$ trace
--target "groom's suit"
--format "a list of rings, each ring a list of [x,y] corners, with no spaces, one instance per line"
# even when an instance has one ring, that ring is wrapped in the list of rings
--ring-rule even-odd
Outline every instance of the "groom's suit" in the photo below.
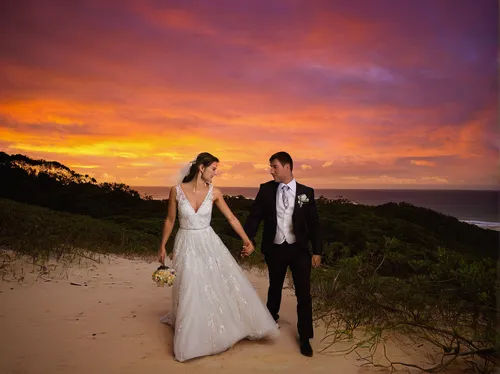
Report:
[[[268,293],[267,307],[274,319],[278,320],[283,285],[288,266],[291,270],[297,299],[298,332],[301,339],[309,339],[313,337],[312,306],[310,291],[311,257],[307,244],[311,243],[313,255],[322,255],[322,244],[318,214],[315,202],[313,189],[304,185],[292,181],[284,193],[283,184],[271,181],[261,185],[244,226],[245,231],[252,241],[257,233],[260,223],[264,222],[261,250],[268,266],[270,282]],[[283,199],[283,194],[287,194],[287,198]]]

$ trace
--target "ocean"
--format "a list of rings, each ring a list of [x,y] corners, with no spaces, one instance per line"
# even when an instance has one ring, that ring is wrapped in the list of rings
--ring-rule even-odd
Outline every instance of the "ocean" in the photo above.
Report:
[[[428,208],[441,213],[453,216],[463,221],[482,227],[500,231],[500,195],[499,191],[483,190],[389,190],[376,189],[372,190],[366,189],[315,189],[315,197],[323,196],[330,199],[345,198],[360,204],[371,205],[378,205],[390,202],[407,202],[416,206]],[[170,187],[136,186],[132,188],[144,195],[148,194],[155,199],[167,199]],[[242,195],[247,198],[255,198],[258,188],[244,187],[219,187],[224,194],[232,196]]]

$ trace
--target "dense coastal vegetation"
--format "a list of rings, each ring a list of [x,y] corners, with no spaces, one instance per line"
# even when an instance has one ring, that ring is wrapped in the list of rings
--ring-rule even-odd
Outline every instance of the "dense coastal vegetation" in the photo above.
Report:
[[[443,360],[432,363],[416,365],[427,371],[441,369],[459,360],[466,361],[471,368],[480,372],[493,371],[499,341],[495,290],[497,286],[496,271],[500,233],[461,222],[455,218],[405,203],[391,203],[378,206],[355,205],[343,200],[332,200],[320,196],[317,201],[324,235],[324,266],[313,271],[313,294],[316,318],[329,325],[325,339],[325,353],[345,347],[344,342],[351,342],[346,351],[356,350],[367,363],[376,364],[375,353],[387,338],[402,335],[413,338],[412,347],[436,348],[436,356]],[[37,261],[83,251],[140,256],[154,256],[157,251],[168,203],[143,196],[124,184],[100,183],[89,176],[79,174],[59,163],[32,159],[22,155],[9,155],[0,151],[0,247],[27,255]],[[219,211],[215,208],[212,225],[237,260],[245,266],[263,266],[263,260],[258,250],[249,259],[241,260],[238,255],[242,244]],[[227,197],[227,203],[243,223],[253,201],[240,196]],[[383,365],[395,367],[415,364],[392,362],[390,355]],[[173,240],[169,240],[166,251],[171,251]]]

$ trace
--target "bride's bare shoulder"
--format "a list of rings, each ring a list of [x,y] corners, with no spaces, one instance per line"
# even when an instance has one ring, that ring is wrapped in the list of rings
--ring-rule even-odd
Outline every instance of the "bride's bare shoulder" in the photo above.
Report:
[[[220,189],[218,187],[212,186],[212,193],[215,199],[217,197],[222,197],[222,193]]]
[[[175,198],[177,195],[177,186],[172,186],[169,192],[169,197],[171,198]]]

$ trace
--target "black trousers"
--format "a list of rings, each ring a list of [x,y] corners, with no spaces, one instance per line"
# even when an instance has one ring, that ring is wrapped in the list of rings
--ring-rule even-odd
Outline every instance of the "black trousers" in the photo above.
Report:
[[[279,245],[275,244],[265,257],[268,268],[270,282],[268,292],[267,307],[276,322],[279,318],[279,313],[282,295],[282,290],[288,267],[291,271],[297,299],[297,314],[298,320],[297,325],[298,333],[301,339],[313,339],[312,302],[310,291],[311,259],[309,252],[295,243],[290,245],[286,242]]]

